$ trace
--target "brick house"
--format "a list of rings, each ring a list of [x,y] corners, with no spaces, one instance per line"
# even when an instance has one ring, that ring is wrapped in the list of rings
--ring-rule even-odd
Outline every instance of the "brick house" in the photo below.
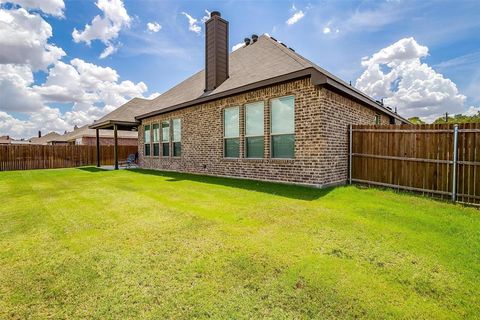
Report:
[[[408,121],[338,78],[301,56],[272,37],[264,35],[245,40],[245,45],[228,55],[228,22],[221,18],[219,12],[212,12],[210,18],[205,24],[206,35],[205,68],[143,106],[144,113],[137,115],[131,125],[138,126],[140,167],[145,168],[303,184],[321,187],[345,183],[347,179],[348,163],[348,128],[350,124],[400,124]]]

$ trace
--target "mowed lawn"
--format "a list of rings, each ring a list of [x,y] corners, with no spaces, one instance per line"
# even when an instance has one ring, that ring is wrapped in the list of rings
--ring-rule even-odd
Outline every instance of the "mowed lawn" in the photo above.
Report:
[[[99,171],[94,168],[0,172],[0,319],[89,318],[314,318],[449,318],[474,318],[480,316],[480,211],[416,196],[350,186],[322,190],[241,180],[139,170]]]

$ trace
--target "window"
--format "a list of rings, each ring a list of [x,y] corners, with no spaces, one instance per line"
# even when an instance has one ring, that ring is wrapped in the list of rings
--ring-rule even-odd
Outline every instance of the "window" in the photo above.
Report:
[[[170,134],[170,128],[169,121],[163,121],[161,125],[162,127],[162,156],[167,157],[169,156]]]
[[[160,126],[157,122],[157,124],[153,124],[152,128],[153,130],[153,156],[159,156],[159,150],[160,128],[159,130]]]
[[[376,114],[375,117],[375,123],[376,125],[380,125],[381,123],[381,116],[380,114]]]
[[[253,103],[245,105],[245,142],[246,158],[264,158],[264,102],[258,102],[257,103]]]
[[[181,120],[179,119],[174,119],[172,120],[173,134],[173,157],[177,157],[181,156]]]
[[[231,107],[224,109],[224,156],[232,158],[239,158],[239,107]]]
[[[150,156],[150,150],[151,146],[150,144],[151,140],[150,125],[145,125],[144,128],[144,155],[146,156]]]
[[[272,158],[293,158],[294,156],[295,143],[294,126],[294,96],[289,96],[271,100],[271,150]]]

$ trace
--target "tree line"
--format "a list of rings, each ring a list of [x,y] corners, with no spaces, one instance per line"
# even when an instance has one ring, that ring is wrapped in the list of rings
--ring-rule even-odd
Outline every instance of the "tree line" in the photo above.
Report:
[[[473,115],[472,116],[468,116],[463,114],[456,114],[452,116],[448,115],[448,114],[444,116],[438,118],[432,123],[435,124],[446,124],[446,123],[450,124],[471,123],[480,123],[480,111]],[[416,124],[425,124],[424,120],[423,122],[419,117],[412,117],[408,119],[411,123]]]

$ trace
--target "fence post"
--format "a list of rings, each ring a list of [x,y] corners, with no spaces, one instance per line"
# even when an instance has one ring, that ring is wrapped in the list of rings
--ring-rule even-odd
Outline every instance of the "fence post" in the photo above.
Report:
[[[453,146],[453,158],[452,179],[452,201],[456,202],[456,198],[457,176],[457,172],[458,152],[458,126],[456,123],[454,126],[454,130],[453,135],[454,133]]]
[[[348,176],[349,184],[352,184],[352,124],[350,124],[349,127],[349,164],[349,171]]]

